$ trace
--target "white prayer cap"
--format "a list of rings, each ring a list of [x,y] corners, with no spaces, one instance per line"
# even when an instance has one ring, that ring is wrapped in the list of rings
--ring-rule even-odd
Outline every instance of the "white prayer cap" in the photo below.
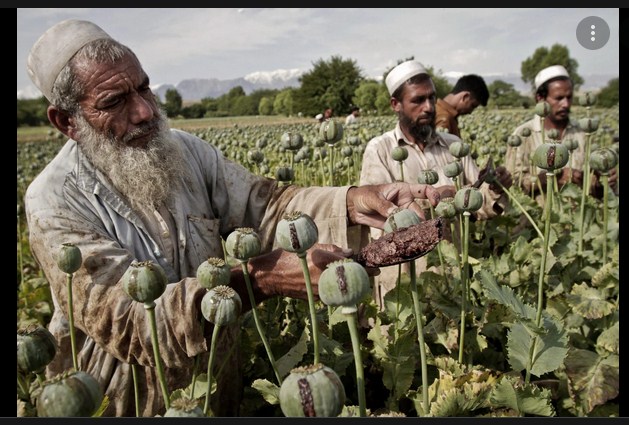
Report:
[[[385,82],[390,95],[391,95],[406,81],[413,76],[421,74],[428,74],[428,73],[422,64],[414,60],[409,60],[398,65],[391,70],[386,77]]]
[[[558,77],[565,77],[570,78],[569,74],[563,66],[559,65],[554,65],[543,69],[537,73],[534,81],[536,90],[542,85],[549,80]]]
[[[315,118],[315,119],[320,120],[323,118],[323,114],[320,113],[316,115]]]
[[[94,23],[82,20],[69,19],[61,22],[48,29],[35,43],[31,49],[27,61],[27,71],[32,81],[49,101],[52,95],[52,88],[57,77],[62,69],[83,46],[92,41],[100,39],[112,39],[109,35]]]

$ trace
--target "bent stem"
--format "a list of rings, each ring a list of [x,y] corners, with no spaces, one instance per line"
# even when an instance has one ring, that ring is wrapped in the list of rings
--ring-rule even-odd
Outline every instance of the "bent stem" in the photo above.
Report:
[[[207,388],[204,409],[204,415],[209,416],[209,411],[211,394],[212,380],[212,369],[215,355],[216,347],[220,325],[214,324],[211,341],[210,353],[208,361],[207,372]]]
[[[148,314],[150,321],[151,333],[151,337],[157,372],[163,397],[166,410],[170,408],[169,392],[166,383],[163,366],[159,350],[155,312],[155,305],[154,301],[149,303],[144,303],[144,306]]]
[[[311,321],[314,349],[314,364],[319,364],[319,333],[316,314],[316,310],[314,301],[314,297],[312,289],[311,280],[306,257],[306,252],[297,254],[300,259],[305,280],[307,292]]]
[[[536,317],[536,325],[539,329],[541,322],[543,307],[544,285],[547,254],[549,247],[549,239],[553,192],[553,180],[556,176],[551,172],[547,172],[547,187],[545,216],[544,245],[540,267],[538,285],[538,301]],[[534,356],[537,337],[535,337],[531,346],[529,353],[528,366],[526,372],[525,382],[528,384],[530,380],[531,371]]]
[[[356,315],[357,315],[357,310],[356,306],[342,306],[342,312],[347,320],[348,326],[350,333],[352,344],[355,363],[356,375],[360,417],[367,417],[366,408],[366,400],[364,378],[364,371],[362,361],[362,357],[360,349],[360,345]]]
[[[505,187],[497,178],[494,182],[496,184],[503,190],[503,192],[507,194],[510,200],[516,204],[520,210],[525,216],[536,231],[539,237],[544,241],[544,237],[541,231],[532,218],[524,208],[519,202],[511,193],[508,188]]]
[[[422,394],[425,416],[430,412],[428,386],[427,363],[423,332],[423,320],[421,307],[419,299],[419,294],[416,281],[416,269],[415,260],[409,262],[410,268],[410,279],[412,292],[412,296],[416,320],[416,324],[418,333],[418,340],[420,352],[421,371],[422,379]]]
[[[70,334],[71,344],[72,359],[74,368],[77,372],[79,370],[78,365],[77,353],[75,337],[75,333],[73,313],[73,300],[72,285],[73,275],[68,272],[66,279],[66,283],[68,298],[68,317]]]
[[[263,332],[261,323],[260,322],[257,311],[257,304],[254,296],[247,265],[248,261],[239,260],[242,268],[250,301],[252,313],[257,330],[265,348],[266,352],[279,385],[281,387],[282,382],[271,348]]]

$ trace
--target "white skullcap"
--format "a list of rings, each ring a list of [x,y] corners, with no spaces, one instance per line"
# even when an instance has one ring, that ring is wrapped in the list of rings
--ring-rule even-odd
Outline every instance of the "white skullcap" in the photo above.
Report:
[[[559,65],[554,65],[543,69],[537,73],[534,81],[536,90],[542,85],[549,80],[558,77],[565,77],[570,78],[569,74],[563,66]]]
[[[422,64],[414,60],[409,60],[398,65],[389,72],[385,80],[386,85],[390,95],[391,95],[406,81],[413,76],[421,74],[428,74],[428,73]]]
[[[98,26],[88,21],[70,19],[61,22],[48,29],[35,43],[31,49],[27,61],[27,70],[30,77],[33,82],[47,99],[51,99],[54,82],[62,69],[83,46],[92,41],[100,39],[112,39],[109,35]]]
[[[323,114],[320,113],[316,115],[315,118],[315,119],[320,120],[323,118]]]

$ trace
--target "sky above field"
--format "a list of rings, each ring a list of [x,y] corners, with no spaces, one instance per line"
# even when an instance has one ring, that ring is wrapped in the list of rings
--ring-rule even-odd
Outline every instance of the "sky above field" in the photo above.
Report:
[[[93,21],[113,37],[134,50],[154,84],[168,83],[175,85],[184,79],[203,78],[231,79],[281,70],[310,71],[315,62],[337,56],[355,61],[365,77],[378,78],[400,60],[412,57],[448,76],[457,77],[466,73],[476,73],[484,76],[519,75],[521,63],[532,55],[538,47],[550,47],[557,43],[567,47],[571,57],[577,60],[579,75],[619,75],[619,9],[549,8],[514,9],[494,8],[479,9],[445,8],[425,9],[383,8],[337,8],[254,9],[222,8],[195,9],[189,8],[148,9],[126,8],[17,8],[17,90],[28,97],[39,95],[26,73],[26,59],[31,46],[48,27],[64,19],[73,18]],[[594,50],[583,47],[577,38],[577,29],[581,21],[592,16],[602,18],[610,28],[610,39],[602,48]]]

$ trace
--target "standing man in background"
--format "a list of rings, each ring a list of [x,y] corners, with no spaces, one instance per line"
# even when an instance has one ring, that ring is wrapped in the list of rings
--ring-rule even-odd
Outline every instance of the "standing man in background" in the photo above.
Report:
[[[360,115],[360,110],[357,106],[353,106],[351,109],[350,114],[346,117],[345,124],[346,126],[357,122],[357,119]]]

